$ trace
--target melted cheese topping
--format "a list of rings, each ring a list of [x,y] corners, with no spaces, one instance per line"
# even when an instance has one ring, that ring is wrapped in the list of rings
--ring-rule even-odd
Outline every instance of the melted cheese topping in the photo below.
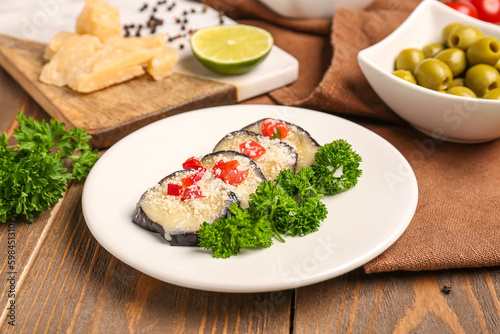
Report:
[[[231,150],[240,152],[239,145],[251,139],[263,146],[266,150],[264,154],[257,158],[253,159],[258,165],[267,179],[272,180],[278,175],[281,170],[288,169],[294,170],[297,159],[297,154],[293,148],[282,144],[279,139],[271,139],[267,137],[246,132],[236,132],[226,136],[216,146],[216,150]]]
[[[302,167],[306,167],[312,165],[315,161],[315,154],[319,147],[311,138],[309,134],[305,131],[301,129],[294,125],[287,123],[290,127],[290,131],[288,136],[280,140],[286,143],[293,147],[296,151],[298,155],[297,168],[298,172]],[[245,130],[251,131],[262,135],[261,122],[257,123],[245,128]]]
[[[223,153],[217,154],[207,156],[201,160],[201,164],[210,171],[217,162],[221,160],[225,162],[233,160],[236,160],[240,163],[237,169],[241,171],[248,169],[249,171],[248,177],[239,184],[233,185],[226,184],[226,187],[235,194],[240,202],[240,206],[245,209],[248,208],[249,204],[250,194],[254,193],[260,183],[263,181],[259,174],[258,169],[251,163],[247,157],[238,155],[230,155]]]
[[[189,199],[182,201],[180,196],[167,195],[167,189],[168,183],[176,183],[181,184],[181,179],[196,171],[188,172],[183,172],[176,173],[162,181],[147,191],[140,200],[139,204],[144,212],[150,219],[164,228],[165,232],[164,236],[166,240],[171,240],[171,234],[178,234],[188,232],[195,232],[199,230],[200,226],[203,222],[211,223],[222,216],[226,209],[230,200],[229,193],[225,184],[218,179],[212,177],[210,173],[205,173],[200,181],[195,184],[200,187],[203,197]]]

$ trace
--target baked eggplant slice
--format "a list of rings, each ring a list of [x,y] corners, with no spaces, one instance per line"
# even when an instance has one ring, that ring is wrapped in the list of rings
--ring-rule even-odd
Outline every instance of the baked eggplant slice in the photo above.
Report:
[[[311,165],[315,162],[314,156],[317,150],[320,146],[316,140],[305,130],[299,126],[289,122],[272,118],[265,118],[242,128],[242,130],[247,130],[258,134],[262,134],[268,137],[273,137],[277,135],[280,139],[296,149],[298,156],[297,171],[304,167]],[[277,129],[281,130],[278,133]]]
[[[250,194],[254,193],[260,183],[267,180],[258,165],[248,156],[238,152],[229,150],[211,153],[206,155],[200,159],[201,165],[211,172],[214,177],[223,180],[229,190],[235,194],[242,208],[248,208],[248,202],[250,198]]]
[[[239,130],[228,134],[218,142],[213,150],[214,152],[227,150],[238,151],[248,156],[254,160],[260,168],[267,180],[272,180],[278,175],[281,170],[290,169],[295,172],[297,164],[298,158],[297,152],[293,147],[278,139],[272,139],[260,134],[245,130]]]
[[[228,217],[230,213],[229,206],[233,203],[238,203],[237,197],[226,184],[219,179],[213,177],[210,172],[199,170],[181,170],[173,173],[164,178],[157,184],[149,189],[141,196],[132,219],[134,223],[150,231],[160,233],[173,246],[198,246],[197,232],[203,222],[212,223],[219,218]]]

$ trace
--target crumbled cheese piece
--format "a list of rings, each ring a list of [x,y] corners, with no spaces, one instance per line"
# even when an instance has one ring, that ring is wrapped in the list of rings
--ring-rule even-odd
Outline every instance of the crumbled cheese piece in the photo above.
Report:
[[[68,38],[55,54],[52,57],[51,61],[44,66],[39,79],[43,82],[48,83],[58,86],[64,86],[77,81],[77,75],[80,73],[86,73],[90,71],[94,62],[98,55],[97,51],[102,49],[103,45],[97,37],[89,35],[75,35]]]
[[[43,59],[49,62],[54,55],[61,47],[64,44],[68,41],[68,39],[76,35],[76,34],[71,32],[65,31],[61,31],[51,39],[48,45],[45,50],[44,54]]]
[[[77,18],[75,29],[76,33],[81,34],[87,34],[97,36],[103,43],[109,38],[115,36],[122,36],[122,28],[119,10],[113,6],[101,0],[86,0],[84,8]]]
[[[69,82],[68,86],[74,90],[79,92],[86,93],[90,92],[119,83],[132,79],[145,73],[144,69],[139,65],[132,65],[134,66],[124,67],[111,66],[100,71],[95,71],[91,73],[78,76],[77,80]]]
[[[156,80],[160,80],[170,75],[175,64],[178,60],[179,56],[173,47],[164,47],[161,52],[149,60],[147,70],[150,75]]]

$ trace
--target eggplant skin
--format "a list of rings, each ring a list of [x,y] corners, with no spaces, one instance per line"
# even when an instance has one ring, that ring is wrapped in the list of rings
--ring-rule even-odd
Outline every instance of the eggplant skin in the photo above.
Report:
[[[197,246],[199,245],[199,241],[198,234],[195,232],[185,232],[187,233],[177,234],[171,234],[171,238],[170,245],[173,246]]]
[[[148,216],[141,206],[141,202],[147,192],[147,190],[141,197],[132,216],[132,222],[141,227],[151,232],[160,234],[172,246],[198,246],[198,240],[197,231],[172,231],[168,236],[170,240],[168,239],[163,226],[157,223],[150,218]],[[230,217],[231,213],[229,206],[234,203],[239,205],[239,200],[234,192],[228,190],[228,201],[221,214],[217,219]],[[173,173],[161,180],[158,184],[168,182],[170,178],[181,173],[186,173],[188,174],[194,172],[191,170],[181,170]]]
[[[132,222],[149,231],[161,234],[163,237],[165,233],[164,229],[161,225],[154,222],[150,219],[149,219],[140,206],[137,206],[135,211],[133,215]]]

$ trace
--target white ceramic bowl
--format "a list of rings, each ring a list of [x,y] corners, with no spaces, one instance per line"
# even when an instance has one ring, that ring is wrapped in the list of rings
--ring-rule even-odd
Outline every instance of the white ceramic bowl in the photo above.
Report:
[[[460,22],[474,26],[483,31],[484,35],[500,38],[500,26],[484,22],[467,16],[435,0],[424,0],[411,14],[404,23],[400,26],[390,35],[378,43],[358,53],[358,62],[369,83],[384,102],[397,114],[419,130],[437,139],[462,143],[475,143],[489,141],[500,137],[500,101],[494,100],[466,98],[438,92],[407,82],[391,74],[396,56],[402,49],[412,47],[420,48],[431,42],[441,42],[441,30],[448,24],[454,22]]]
[[[357,9],[363,9],[375,0],[260,0],[262,2],[275,12],[283,16],[291,18],[302,19],[327,18],[332,18],[332,17],[337,8],[344,8],[356,10]]]

